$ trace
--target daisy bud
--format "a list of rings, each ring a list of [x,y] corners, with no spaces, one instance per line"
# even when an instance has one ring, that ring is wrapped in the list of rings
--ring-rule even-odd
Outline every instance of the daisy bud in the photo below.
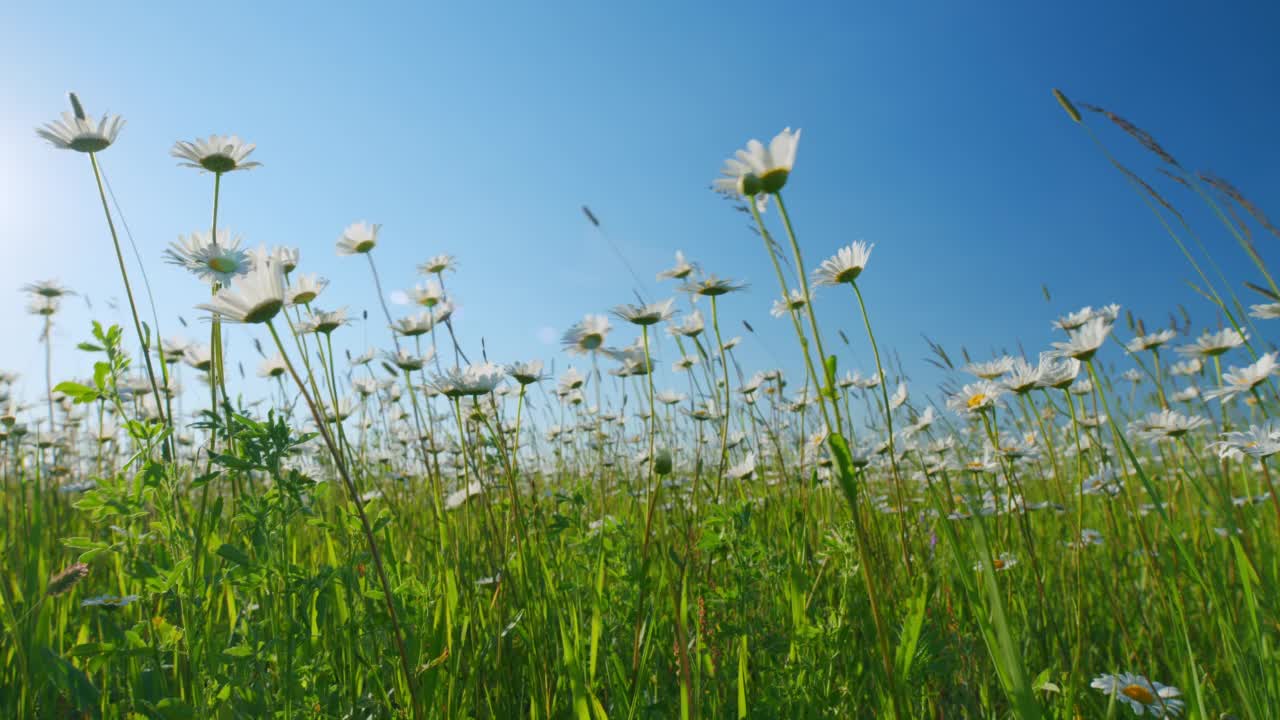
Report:
[[[657,475],[664,476],[671,473],[673,466],[672,456],[668,450],[662,449],[657,452],[655,459],[654,468]]]
[[[75,117],[80,120],[86,120],[86,114],[77,96],[74,92],[69,92],[69,100],[72,106]]]

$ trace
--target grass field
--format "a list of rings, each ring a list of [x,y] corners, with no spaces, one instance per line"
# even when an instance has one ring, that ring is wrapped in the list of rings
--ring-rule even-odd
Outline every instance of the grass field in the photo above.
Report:
[[[211,180],[213,224],[156,258],[185,267],[210,288],[208,337],[184,347],[160,339],[153,308],[130,265],[96,165],[120,126],[88,116],[79,104],[41,134],[69,157],[89,154],[113,246],[101,245],[129,294],[132,323],[82,329],[80,348],[54,348],[49,332],[36,352],[91,353],[93,378],[25,378],[4,377],[1,476],[0,716],[18,718],[933,718],[1276,717],[1280,710],[1280,509],[1268,458],[1280,450],[1275,353],[1266,339],[1280,296],[1252,241],[1276,232],[1262,213],[1225,180],[1188,171],[1151,137],[1115,114],[1059,97],[1065,122],[1090,135],[1189,262],[1214,325],[1193,326],[1184,314],[1152,325],[1116,306],[1089,307],[1055,318],[1060,342],[1026,356],[980,357],[937,345],[931,362],[960,380],[929,389],[912,388],[874,336],[877,298],[863,295],[858,279],[876,271],[871,244],[827,248],[796,236],[783,198],[801,133],[750,144],[728,161],[715,187],[738,202],[758,233],[745,238],[777,271],[752,289],[777,298],[773,314],[795,330],[789,371],[742,367],[735,354],[741,283],[707,274],[681,255],[659,275],[672,298],[587,316],[562,339],[580,367],[551,378],[532,357],[501,365],[456,342],[447,282],[457,263],[450,255],[425,260],[412,314],[393,318],[376,354],[345,358],[333,350],[347,318],[316,309],[326,282],[308,274],[296,250],[247,251],[217,225],[219,189],[253,166],[250,146],[233,137],[178,143],[173,153]],[[253,337],[276,391],[250,407],[222,356],[229,333]],[[377,267],[378,226],[348,226],[336,250],[351,257],[351,278],[385,299]],[[1199,231],[1145,177],[1160,172],[1190,191],[1220,225]],[[1207,249],[1247,252],[1259,272],[1245,285],[1218,275]],[[51,281],[29,285],[30,311],[53,323],[69,289]],[[818,322],[813,303],[838,304],[863,334],[839,339]],[[1132,170],[1113,156],[1102,135],[1140,142],[1155,169]],[[877,365],[858,374],[835,360],[838,341],[871,348]],[[661,335],[680,352],[656,369],[650,345]],[[176,412],[178,374],[186,373],[185,415]]]

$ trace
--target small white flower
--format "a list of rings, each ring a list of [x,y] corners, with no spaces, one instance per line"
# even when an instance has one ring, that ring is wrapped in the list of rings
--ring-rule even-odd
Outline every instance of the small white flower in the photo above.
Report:
[[[102,151],[113,144],[125,122],[120,115],[105,115],[96,123],[88,118],[75,93],[69,93],[69,99],[74,110],[70,112],[63,112],[61,118],[36,130],[37,134],[59,149],[67,149],[85,153],[94,153]]]
[[[219,174],[233,171],[246,170],[260,166],[259,162],[245,160],[257,146],[245,142],[237,136],[210,135],[207,139],[197,139],[193,141],[177,141],[171,150],[171,155],[184,161],[181,165]]]
[[[1127,673],[1100,675],[1091,682],[1091,687],[1102,691],[1106,696],[1129,706],[1137,717],[1149,715],[1156,718],[1176,718],[1183,712],[1184,702],[1179,699],[1181,693],[1177,688],[1150,681],[1144,676]]]
[[[846,247],[840,249],[836,255],[823,261],[813,273],[813,280],[816,285],[834,286],[854,282],[865,268],[874,245],[859,240]]]
[[[284,305],[283,270],[277,265],[273,263],[255,269],[241,277],[236,278],[231,287],[220,289],[209,303],[198,305],[198,309],[209,311],[226,322],[255,324],[267,322],[276,316]]]
[[[371,252],[377,244],[377,237],[381,224],[372,224],[362,221],[350,225],[345,229],[336,244],[337,255],[346,256]]]

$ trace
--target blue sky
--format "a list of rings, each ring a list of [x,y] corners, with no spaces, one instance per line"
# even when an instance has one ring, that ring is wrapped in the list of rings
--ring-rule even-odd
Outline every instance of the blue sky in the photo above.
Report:
[[[484,337],[491,359],[502,361],[559,355],[545,340],[583,316],[632,299],[630,274],[578,208],[589,204],[655,298],[671,293],[652,279],[680,248],[710,271],[752,283],[722,304],[727,333],[740,335],[743,318],[759,331],[740,351],[748,370],[798,363],[788,324],[767,316],[777,289],[765,252],[739,213],[707,189],[725,157],[752,137],[768,138],[786,125],[804,129],[787,199],[810,264],[860,237],[877,245],[863,284],[883,345],[896,350],[920,389],[937,383],[922,332],[955,353],[962,342],[978,357],[1022,343],[1030,353],[1048,346],[1052,318],[1082,305],[1119,302],[1156,326],[1181,302],[1202,327],[1217,322],[1209,305],[1184,286],[1192,271],[1143,206],[1054,102],[1050,88],[1109,107],[1149,130],[1188,165],[1227,176],[1264,209],[1280,206],[1280,169],[1274,140],[1280,56],[1272,37],[1280,7],[1265,3],[812,3],[582,3],[322,4],[219,3],[216,12],[150,4],[9,3],[0,8],[0,167],[0,228],[8,251],[0,269],[1,367],[19,371],[31,387],[42,383],[38,320],[23,314],[22,283],[55,276],[95,300],[96,314],[72,300],[55,330],[58,377],[87,372],[91,360],[71,347],[87,335],[89,317],[112,318],[105,301],[122,294],[87,159],[46,146],[31,130],[66,109],[65,91],[77,90],[90,113],[119,112],[128,119],[120,140],[101,157],[147,266],[166,335],[205,336],[192,306],[206,298],[202,285],[159,259],[170,240],[208,226],[213,178],[178,166],[167,153],[174,140],[234,132],[257,144],[262,168],[225,178],[220,224],[258,243],[300,245],[304,269],[333,280],[321,305],[379,314],[365,264],[335,256],[332,245],[345,225],[363,219],[384,224],[376,256],[388,291],[415,283],[414,265],[437,252],[456,254],[462,269],[448,279],[463,308],[457,327],[471,353]],[[842,367],[871,368],[871,357],[848,293],[820,296],[822,318],[854,342],[840,349]],[[1208,220],[1198,227],[1233,283],[1255,279],[1240,249]],[[391,344],[383,323],[371,321],[334,337],[354,349]],[[1108,143],[1141,170],[1155,166],[1125,138],[1094,121]],[[232,353],[252,374],[251,330],[231,332]],[[622,345],[635,335],[623,327],[611,339]],[[1280,240],[1263,236],[1263,253]]]

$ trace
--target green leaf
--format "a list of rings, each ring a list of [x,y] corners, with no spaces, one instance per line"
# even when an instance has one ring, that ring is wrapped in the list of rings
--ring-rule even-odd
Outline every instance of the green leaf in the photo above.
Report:
[[[236,564],[247,567],[253,563],[245,551],[237,546],[228,543],[220,546],[216,552],[216,554]]]

